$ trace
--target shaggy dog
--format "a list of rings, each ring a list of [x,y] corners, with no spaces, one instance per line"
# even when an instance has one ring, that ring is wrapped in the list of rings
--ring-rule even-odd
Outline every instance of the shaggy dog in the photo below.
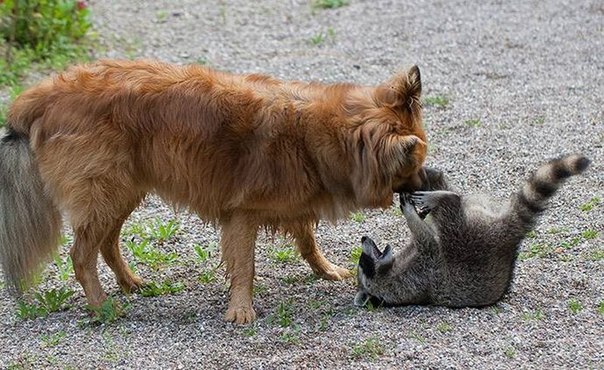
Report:
[[[231,285],[226,320],[244,324],[255,320],[252,299],[255,239],[259,228],[279,229],[294,237],[299,252],[317,274],[326,279],[339,280],[349,276],[348,271],[329,262],[318,249],[313,231],[320,218],[335,221],[362,207],[390,207],[394,191],[411,191],[421,184],[421,170],[426,154],[425,134],[422,127],[420,98],[421,84],[417,66],[376,87],[279,81],[268,76],[227,74],[196,65],[180,66],[148,61],[106,61],[77,66],[24,92],[9,109],[7,132],[0,142],[0,258],[8,282],[19,291],[25,287],[35,272],[57,248],[63,213],[74,229],[75,241],[70,251],[76,276],[91,306],[99,306],[107,297],[100,283],[96,265],[99,251],[114,273],[121,288],[128,293],[142,285],[142,280],[133,274],[119,252],[118,242],[121,226],[147,193],[155,193],[172,205],[190,209],[206,221],[220,224],[222,256]]]

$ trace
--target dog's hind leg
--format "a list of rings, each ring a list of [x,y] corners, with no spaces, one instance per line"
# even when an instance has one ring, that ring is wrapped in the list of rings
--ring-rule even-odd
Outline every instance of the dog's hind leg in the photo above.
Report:
[[[100,246],[105,238],[106,231],[102,224],[98,223],[88,223],[74,228],[75,237],[75,241],[70,251],[76,279],[80,283],[84,290],[88,303],[92,307],[99,307],[106,300],[107,296],[102,287],[98,277],[97,260]]]
[[[326,259],[316,243],[312,222],[299,222],[301,223],[290,224],[285,226],[286,231],[294,237],[298,249],[301,255],[308,263],[313,271],[318,275],[324,279],[331,280],[342,280],[351,276],[350,271],[333,264]]]
[[[141,194],[136,200],[129,204],[125,204],[124,210],[119,217],[113,220],[109,224],[107,236],[100,246],[101,253],[106,263],[112,270],[116,276],[117,281],[121,288],[126,293],[130,293],[140,288],[143,284],[143,280],[132,272],[128,265],[121,255],[119,247],[119,236],[122,225],[129,215],[140,202],[143,196]]]
[[[230,297],[227,311],[225,316],[225,320],[241,324],[251,323],[257,317],[252,306],[252,299],[253,281],[255,270],[254,262],[255,250],[255,244],[258,228],[258,224],[253,221],[253,218],[243,213],[236,212],[229,217],[220,221],[222,228],[221,242],[222,260],[226,262],[226,270],[227,274],[230,278]]]

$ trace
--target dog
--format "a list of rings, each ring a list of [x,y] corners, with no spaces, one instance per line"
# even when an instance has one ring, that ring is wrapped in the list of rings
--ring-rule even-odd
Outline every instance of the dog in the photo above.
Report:
[[[589,159],[581,155],[575,154],[552,160],[539,167],[507,205],[501,205],[487,197],[478,195],[462,196],[450,190],[442,173],[434,169],[427,169],[423,172],[428,180],[423,186],[430,190],[401,195],[401,208],[412,235],[411,242],[395,256],[389,244],[382,252],[369,237],[362,237],[363,250],[358,265],[358,291],[354,301],[355,305],[362,306],[369,302],[373,305],[395,305],[426,304],[453,307],[478,307],[491,305],[499,301],[509,290],[520,245],[527,233],[533,229],[539,216],[545,210],[549,200],[568,177],[582,173],[590,163]]]
[[[9,108],[6,133],[0,143],[0,259],[8,282],[18,293],[30,283],[33,275],[57,248],[63,214],[74,230],[74,243],[70,251],[76,278],[83,288],[90,307],[100,306],[107,296],[100,284],[96,264],[99,251],[126,293],[140,288],[144,282],[131,271],[119,252],[118,240],[122,224],[148,193],[154,193],[173,206],[188,208],[203,220],[221,226],[221,253],[230,281],[230,297],[225,320],[247,324],[256,318],[252,303],[255,239],[260,228],[278,229],[294,237],[299,252],[318,276],[335,281],[349,277],[350,272],[329,262],[317,246],[313,230],[320,219],[335,221],[360,208],[389,207],[395,191],[413,191],[421,182],[421,171],[427,148],[422,119],[420,70],[415,66],[372,88],[347,83],[329,84],[282,81],[260,74],[235,75],[196,65],[178,66],[155,61],[126,61],[106,60],[74,67],[23,92]]]

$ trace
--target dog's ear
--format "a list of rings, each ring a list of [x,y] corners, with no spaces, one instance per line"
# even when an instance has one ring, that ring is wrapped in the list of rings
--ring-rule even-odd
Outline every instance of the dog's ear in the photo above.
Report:
[[[400,73],[394,76],[388,81],[380,86],[376,91],[376,99],[381,105],[401,110],[408,109],[421,109],[421,99],[420,101],[422,87],[421,80],[421,75],[418,66],[414,65],[408,71]]]
[[[425,142],[415,135],[407,135],[403,136],[397,136],[388,142],[387,146],[384,150],[384,161],[383,165],[388,174],[393,176],[400,173],[402,169],[413,169],[417,168],[421,165],[423,156],[422,154],[425,150],[427,146]]]

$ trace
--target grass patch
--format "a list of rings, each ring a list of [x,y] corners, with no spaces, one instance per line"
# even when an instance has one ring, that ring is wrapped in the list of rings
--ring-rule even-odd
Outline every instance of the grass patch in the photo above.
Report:
[[[311,5],[313,9],[332,9],[339,8],[345,6],[349,4],[349,0],[312,0]]]
[[[379,339],[375,337],[371,337],[360,343],[356,344],[352,347],[351,353],[354,358],[361,358],[370,359],[374,360],[383,355],[385,352],[384,346],[380,343]]]
[[[600,204],[601,200],[599,197],[592,197],[589,201],[583,204],[579,207],[581,211],[585,212],[589,212],[592,210]]]
[[[22,319],[33,319],[47,316],[49,313],[63,310],[69,307],[66,303],[69,298],[74,294],[74,291],[63,287],[59,289],[54,288],[44,292],[36,292],[34,295],[34,302],[30,303],[21,300],[17,302],[17,316]]]
[[[424,102],[427,106],[430,106],[438,108],[446,108],[449,104],[449,100],[450,99],[445,96],[439,95],[434,95],[436,96],[431,96],[425,97]]]
[[[598,314],[603,315],[604,315],[604,301],[601,301],[598,306],[597,309]]]
[[[147,297],[154,297],[169,294],[175,294],[179,293],[184,290],[185,286],[182,282],[177,282],[165,281],[158,283],[152,281],[143,287],[140,292],[142,296]]]

